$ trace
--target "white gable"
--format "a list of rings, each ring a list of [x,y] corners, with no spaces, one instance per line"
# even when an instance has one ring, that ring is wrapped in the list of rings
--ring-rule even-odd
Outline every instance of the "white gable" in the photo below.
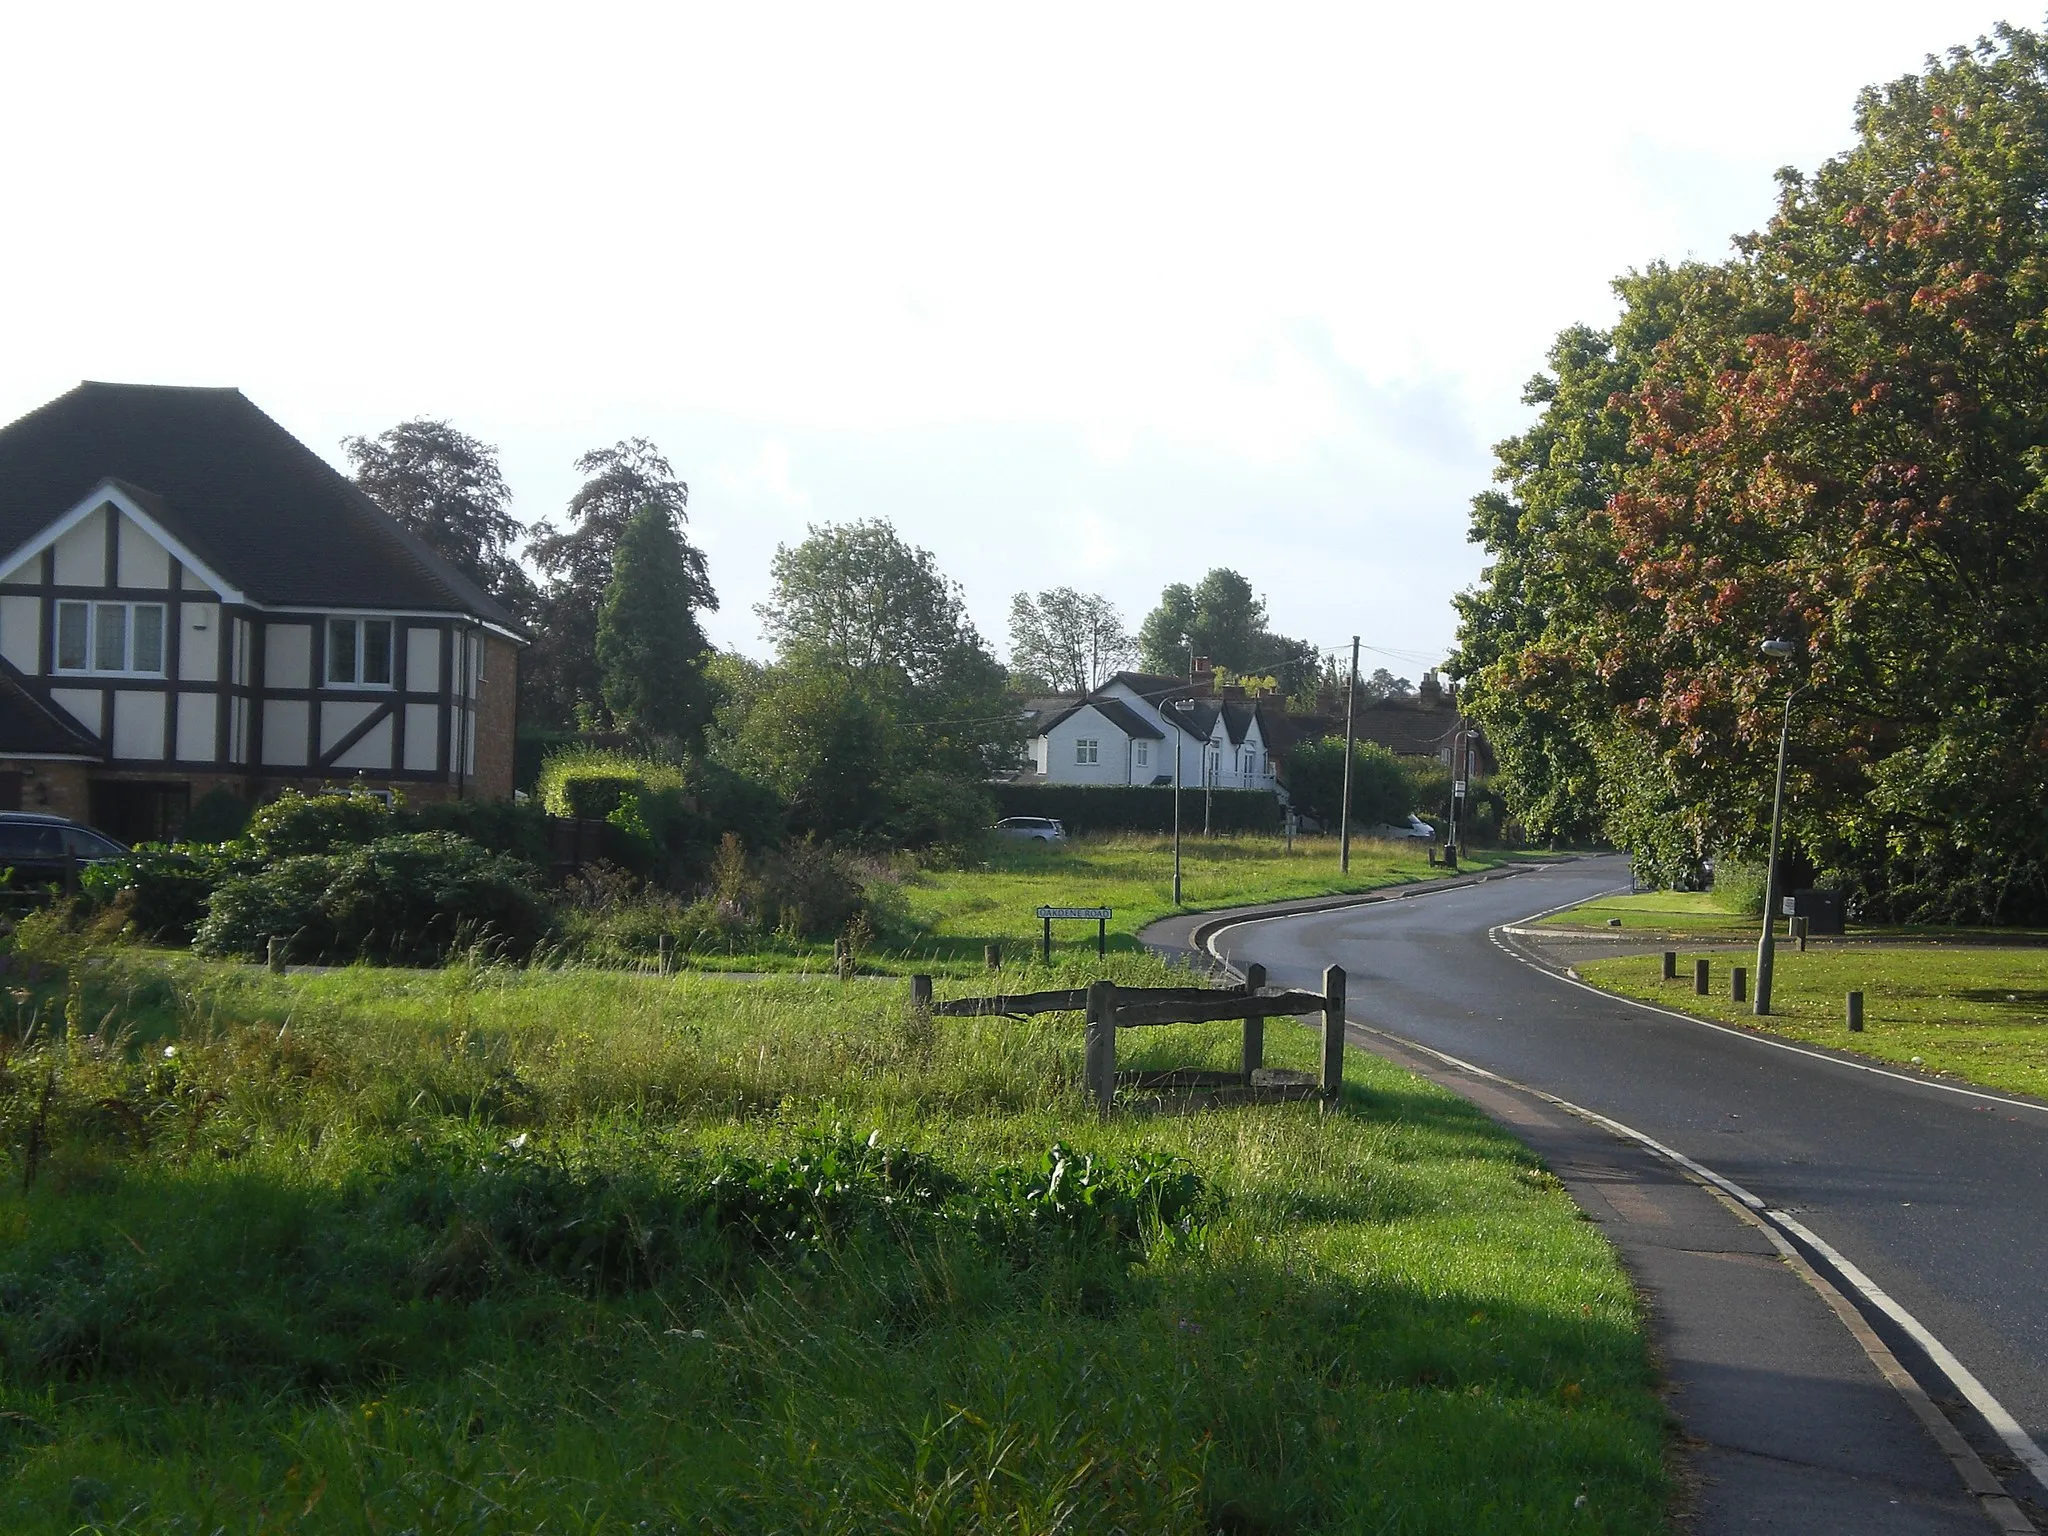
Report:
[[[15,579],[29,562],[54,545],[58,552],[58,583],[93,586],[105,584],[105,517],[110,514],[122,519],[116,546],[122,586],[169,587],[169,560],[175,557],[196,579],[231,602],[244,602],[243,596],[110,480],[99,486],[23,544],[0,557],[0,569]]]

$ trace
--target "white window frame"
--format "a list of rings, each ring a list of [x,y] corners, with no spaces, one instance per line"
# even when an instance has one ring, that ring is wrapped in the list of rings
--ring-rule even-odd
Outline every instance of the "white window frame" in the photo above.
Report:
[[[1099,764],[1100,738],[1075,738],[1075,766],[1094,766]]]
[[[1139,741],[1134,743],[1135,764],[1139,767],[1149,767],[1149,741]]]
[[[167,676],[168,605],[161,602],[108,601],[64,598],[52,604],[51,667],[52,675],[163,678]],[[153,670],[133,667],[137,612],[152,609],[157,614],[158,664]],[[85,666],[66,666],[62,659],[63,616],[67,608],[83,609],[86,617]],[[102,612],[112,609],[123,610],[122,667],[112,668],[99,666]]]
[[[320,686],[329,689],[393,691],[396,685],[398,628],[395,619],[385,615],[332,614],[327,617]],[[381,681],[365,681],[362,676],[367,653],[365,642],[366,625],[381,624],[387,631],[386,659],[387,677]],[[333,642],[334,627],[341,624],[353,625],[354,677],[337,679],[333,674],[335,652]]]

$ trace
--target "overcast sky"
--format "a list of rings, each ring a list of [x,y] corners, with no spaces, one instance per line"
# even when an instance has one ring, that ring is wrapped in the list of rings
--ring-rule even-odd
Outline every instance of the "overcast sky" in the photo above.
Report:
[[[1488,482],[1491,443],[1528,419],[1518,391],[1562,325],[1611,318],[1610,277],[1655,258],[1714,257],[1769,216],[1776,166],[1810,167],[1849,144],[1856,91],[2027,12],[1972,0],[1844,0],[1336,6],[852,6],[11,6],[2,17],[0,418],[9,419],[84,379],[235,386],[337,464],[342,436],[433,415],[497,445],[522,518],[559,514],[579,451],[633,434],[654,439],[692,487],[692,523],[724,605],[707,626],[718,644],[763,654],[755,615],[773,549],[813,523],[882,516],[934,552],[1000,650],[1012,593],[1064,584],[1109,593],[1134,627],[1166,583],[1230,564],[1268,596],[1274,627],[1332,648],[1356,633],[1411,677],[1452,642],[1450,595],[1478,577],[1465,503]]]

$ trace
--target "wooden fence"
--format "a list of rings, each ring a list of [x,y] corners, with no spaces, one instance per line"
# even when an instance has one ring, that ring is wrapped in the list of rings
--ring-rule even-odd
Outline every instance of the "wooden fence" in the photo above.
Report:
[[[1252,965],[1242,986],[1170,988],[1123,987],[1101,980],[1086,987],[933,1001],[931,976],[911,977],[911,1005],[935,1017],[1023,1016],[1076,1010],[1086,1014],[1085,1057],[1087,1087],[1102,1113],[1108,1113],[1119,1085],[1135,1090],[1228,1092],[1231,1097],[1264,1100],[1317,1098],[1334,1103],[1342,1090],[1346,980],[1342,967],[1325,968],[1322,993],[1266,988],[1264,967]],[[1234,1020],[1243,1021],[1242,1064],[1237,1072],[1191,1069],[1119,1073],[1116,1064],[1118,1029]],[[1264,1022],[1268,1017],[1322,1015],[1321,1071],[1318,1076],[1264,1069]]]

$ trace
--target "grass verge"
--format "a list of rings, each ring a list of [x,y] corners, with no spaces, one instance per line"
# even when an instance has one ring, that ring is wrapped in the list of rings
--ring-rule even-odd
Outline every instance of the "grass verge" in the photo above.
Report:
[[[0,1527],[12,1531],[1019,1531],[1648,1531],[1662,1529],[1664,1432],[1631,1288],[1606,1243],[1527,1153],[1459,1099],[1372,1059],[1353,1057],[1341,1113],[1300,1105],[1094,1118],[1081,1100],[1078,1021],[927,1021],[907,1012],[899,987],[482,968],[289,976],[118,953],[24,982],[1,1069]],[[1130,1065],[1229,1060],[1232,1028],[1144,1030]],[[1275,1064],[1311,1066],[1313,1036],[1272,1026]],[[1130,983],[1166,979],[1156,962],[1125,954],[1108,968]]]
[[[1663,982],[1659,955],[1591,961],[1576,967],[1584,979],[1605,989],[1746,1028],[1766,1027],[1768,1032],[1990,1087],[2048,1097],[2048,949],[1929,942],[1815,947],[1804,953],[1781,941],[1776,950],[1771,1017],[1763,1022],[1728,996],[1726,966],[1754,962],[1726,952],[1711,955],[1716,994],[1703,998],[1692,993],[1693,961],[1700,955],[1680,954],[1680,980]],[[1865,994],[1865,1029],[1854,1035],[1846,1028],[1846,994],[1852,989]]]
[[[1670,936],[1710,941],[1754,939],[1760,919],[1732,914],[1716,904],[1713,892],[1650,891],[1603,896],[1540,919],[1534,926],[1567,930],[1609,930],[1618,925],[1624,933],[1639,933],[1647,937]]]
[[[982,968],[984,945],[995,941],[1019,961],[1036,952],[1042,929],[1034,910],[1040,906],[1108,906],[1115,912],[1107,937],[1112,950],[1137,951],[1137,932],[1172,913],[1368,891],[1441,876],[1421,843],[1354,840],[1349,874],[1340,873],[1336,839],[1298,836],[1290,853],[1282,839],[1250,835],[1183,839],[1181,907],[1172,902],[1172,838],[1129,835],[1078,839],[1066,846],[998,843],[976,869],[919,872],[904,879],[902,891],[917,938],[892,952],[868,956],[875,969],[970,974]],[[1094,925],[1076,922],[1055,925],[1054,945],[1070,953],[1094,948]],[[1463,863],[1469,869],[1493,868],[1511,855],[1472,852]]]

